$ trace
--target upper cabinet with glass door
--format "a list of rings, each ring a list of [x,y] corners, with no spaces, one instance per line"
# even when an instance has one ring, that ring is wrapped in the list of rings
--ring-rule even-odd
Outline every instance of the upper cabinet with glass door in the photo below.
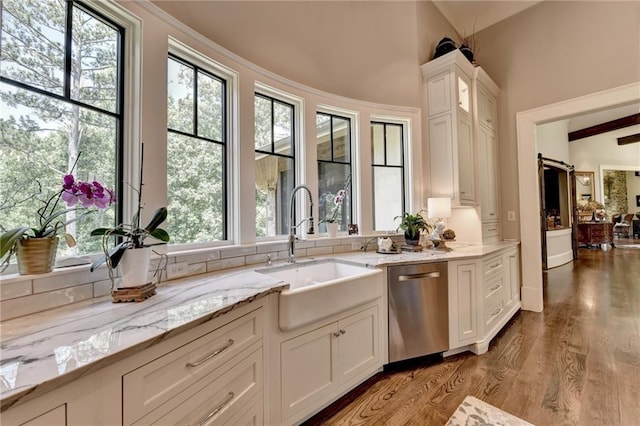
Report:
[[[426,91],[426,98],[429,146],[430,197],[451,197],[453,205],[477,205],[477,197],[475,177],[475,147],[472,124],[473,108],[472,89],[471,82],[475,67],[457,50],[420,66]]]

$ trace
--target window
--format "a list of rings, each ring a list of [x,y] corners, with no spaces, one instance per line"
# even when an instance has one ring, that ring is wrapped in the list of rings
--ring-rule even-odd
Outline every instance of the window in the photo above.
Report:
[[[81,155],[73,172],[77,178],[85,181],[98,180],[122,194],[122,168],[120,162],[123,146],[123,85],[124,29],[95,10],[75,1],[35,0],[3,0],[2,5],[0,67],[0,156],[2,163],[0,170],[1,230],[32,224],[36,221],[35,212],[42,205],[41,201],[60,189],[63,177]],[[114,207],[84,216],[67,226],[66,231],[75,237],[78,243],[73,249],[62,243],[57,251],[60,257],[101,251],[101,240],[90,236],[90,230],[99,226],[112,226],[121,215],[122,203]],[[66,219],[73,220],[77,212],[68,212]],[[39,192],[38,198],[29,196]]]
[[[351,122],[349,118],[322,112],[317,112],[316,117],[319,200],[319,218],[322,220],[335,214],[335,219],[339,226],[339,230],[343,231],[347,230],[347,225],[351,223],[352,215],[352,203],[353,195],[351,181],[352,166],[351,161]],[[346,186],[347,194],[341,205],[334,204],[337,193]],[[326,226],[323,222],[319,224],[319,232],[326,232]]]
[[[290,196],[295,184],[295,171],[294,106],[262,94],[255,94],[254,100],[255,142],[256,228],[256,237],[270,237],[287,233],[289,228]]]
[[[168,61],[168,109],[167,168],[168,210],[172,213],[168,228],[173,244],[199,243],[224,240],[227,236],[226,215],[226,166],[226,84],[224,80],[194,64],[170,54]]]
[[[372,122],[371,127],[372,155],[373,194],[374,208],[374,230],[394,230],[398,224],[394,222],[394,217],[402,215],[405,210],[404,199],[405,190],[404,185],[404,171],[403,126],[399,124]]]

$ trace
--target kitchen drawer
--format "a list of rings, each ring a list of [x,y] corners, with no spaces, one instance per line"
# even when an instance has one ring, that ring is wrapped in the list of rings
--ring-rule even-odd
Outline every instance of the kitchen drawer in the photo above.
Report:
[[[20,423],[20,426],[63,426],[67,424],[66,417],[66,404],[63,404],[37,417],[23,423]],[[3,418],[3,425],[5,420]],[[6,424],[10,423],[8,420]]]
[[[483,290],[484,300],[485,306],[493,300],[503,297],[504,293],[505,285],[505,278],[504,274],[498,274],[486,280],[483,284]]]
[[[485,305],[484,316],[484,332],[485,334],[489,333],[492,329],[499,321],[503,317],[505,312],[503,298],[499,298],[494,301]]]
[[[265,424],[264,419],[264,403],[262,398],[257,398],[257,401],[251,401],[245,406],[241,408],[234,418],[230,420],[229,424],[236,426],[260,426]]]
[[[176,395],[244,350],[262,339],[263,329],[263,312],[260,308],[196,339],[157,359],[123,376],[123,416],[125,424],[130,424],[165,403]]]
[[[483,281],[486,282],[486,279],[500,273],[504,273],[504,268],[503,259],[502,255],[498,255],[491,258],[484,260],[482,265],[483,275]]]
[[[229,362],[230,366],[210,374],[182,392],[172,400],[138,421],[135,425],[159,424],[164,425],[216,425],[237,424],[231,421],[234,417],[241,418],[246,405],[252,400],[262,397],[263,383],[263,352],[261,347],[246,355],[238,356],[240,360],[234,365],[235,359]],[[255,415],[251,415],[245,420],[250,424]],[[263,408],[255,407],[256,411]]]
[[[494,240],[499,238],[500,234],[500,226],[498,222],[488,222],[482,224],[482,236],[483,240]]]

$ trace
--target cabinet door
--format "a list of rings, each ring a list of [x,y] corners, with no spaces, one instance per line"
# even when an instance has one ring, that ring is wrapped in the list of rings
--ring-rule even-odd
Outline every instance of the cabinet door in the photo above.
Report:
[[[478,123],[490,130],[495,130],[497,110],[497,105],[496,98],[480,85],[479,84],[477,92]]]
[[[429,120],[429,133],[430,165],[429,169],[430,175],[432,196],[437,197],[445,197],[454,198],[457,184],[457,178],[454,173],[454,165],[458,162],[454,156],[453,141],[452,114],[446,114]]]
[[[475,262],[449,262],[449,307],[450,329],[450,349],[454,349],[461,346],[468,344],[478,337],[478,297],[477,266]]]
[[[379,362],[378,321],[378,317],[377,306],[339,321],[338,326],[338,356],[339,382],[343,383],[365,371]]]
[[[457,126],[457,166],[458,182],[459,200],[461,204],[473,204],[476,202],[475,189],[475,155],[473,145],[471,122],[465,118],[459,116]]]
[[[323,398],[337,387],[337,369],[334,361],[337,356],[337,338],[333,335],[338,332],[337,322],[325,326],[286,341],[281,344],[281,382],[282,404],[281,411],[283,420],[300,411],[313,407],[316,401]]]
[[[478,132],[479,172],[479,186],[482,217],[482,221],[495,221],[499,219],[498,214],[496,163],[496,155],[495,138],[493,133],[483,128],[479,128]]]
[[[451,71],[447,70],[428,79],[427,84],[428,115],[433,116],[450,111],[452,107],[451,102]]]
[[[507,309],[509,309],[520,301],[520,261],[519,250],[517,249],[511,252],[510,252],[505,255],[508,267],[507,273],[508,277],[507,289],[508,297],[505,301]]]

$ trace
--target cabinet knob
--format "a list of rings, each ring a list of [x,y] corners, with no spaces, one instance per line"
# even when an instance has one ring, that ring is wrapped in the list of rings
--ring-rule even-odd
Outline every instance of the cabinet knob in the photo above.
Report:
[[[346,331],[343,329],[341,329],[339,330],[340,334],[346,334]]]
[[[485,120],[489,123],[493,122],[492,121],[492,120],[488,118]]]
[[[340,335],[340,333],[338,332],[334,332],[332,333],[334,337],[339,337]]]

